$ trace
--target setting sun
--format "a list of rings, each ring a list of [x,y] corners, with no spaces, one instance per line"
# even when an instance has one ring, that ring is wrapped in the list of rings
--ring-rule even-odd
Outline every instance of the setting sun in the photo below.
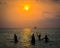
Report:
[[[30,6],[29,5],[25,5],[24,8],[24,10],[28,11],[30,8]]]

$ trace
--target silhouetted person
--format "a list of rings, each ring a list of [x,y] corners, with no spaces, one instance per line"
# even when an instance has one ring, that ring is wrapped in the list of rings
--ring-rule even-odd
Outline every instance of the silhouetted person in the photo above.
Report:
[[[37,33],[38,38],[39,42],[41,39],[41,34],[38,35]]]
[[[17,35],[15,33],[14,36],[14,43],[18,43]]]
[[[31,44],[34,45],[35,45],[35,37],[33,33],[31,39]]]
[[[45,38],[45,43],[48,43],[49,41],[49,39],[47,35],[45,35],[44,40]]]

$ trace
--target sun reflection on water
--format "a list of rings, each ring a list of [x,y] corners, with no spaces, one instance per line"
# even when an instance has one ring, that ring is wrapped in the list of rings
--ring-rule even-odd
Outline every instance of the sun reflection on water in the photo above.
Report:
[[[24,31],[21,33],[21,41],[23,46],[29,46],[30,45],[30,41],[31,33],[31,29],[30,28],[26,28],[22,30]]]

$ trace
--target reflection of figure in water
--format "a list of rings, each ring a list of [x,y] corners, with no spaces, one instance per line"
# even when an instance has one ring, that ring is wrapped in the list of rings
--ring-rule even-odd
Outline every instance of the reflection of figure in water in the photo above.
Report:
[[[44,40],[45,38],[45,43],[48,43],[49,39],[47,35],[45,35]]]
[[[37,34],[39,42],[41,39],[41,34]]]
[[[34,45],[35,45],[35,37],[33,33],[31,39],[31,44]]]
[[[18,41],[16,34],[14,34],[14,43],[17,43]]]

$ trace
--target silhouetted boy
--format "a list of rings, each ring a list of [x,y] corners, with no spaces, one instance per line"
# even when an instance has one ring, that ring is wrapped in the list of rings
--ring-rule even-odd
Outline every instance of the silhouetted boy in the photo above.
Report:
[[[41,34],[38,34],[40,35],[37,35],[38,37],[39,42],[41,39]]]
[[[31,39],[31,44],[34,45],[35,45],[35,37],[33,33]]]
[[[18,40],[16,34],[14,34],[14,43],[18,43]]]
[[[49,39],[47,35],[45,35],[44,40],[45,38],[45,43],[48,43],[49,41]]]

